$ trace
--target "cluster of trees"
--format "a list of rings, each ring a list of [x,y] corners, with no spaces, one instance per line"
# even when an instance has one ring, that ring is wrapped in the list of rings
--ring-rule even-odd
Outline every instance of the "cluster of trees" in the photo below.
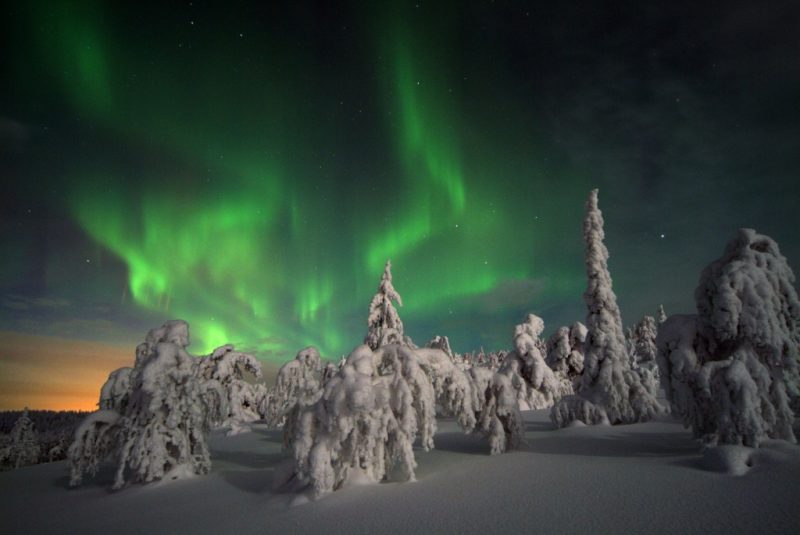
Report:
[[[424,450],[433,448],[438,416],[453,417],[465,431],[486,435],[493,455],[517,447],[524,437],[520,410],[550,408],[550,419],[557,428],[573,424],[625,424],[645,421],[669,411],[656,400],[662,382],[673,412],[705,442],[757,446],[765,437],[793,440],[794,413],[800,408],[800,309],[792,272],[773,240],[743,229],[721,257],[704,271],[696,295],[698,314],[667,317],[662,309],[624,330],[608,267],[602,218],[595,189],[587,200],[584,233],[588,285],[584,297],[588,310],[586,322],[558,328],[545,342],[543,319],[529,313],[513,332],[513,350],[494,353],[455,354],[447,337],[437,336],[420,349],[405,332],[396,307],[403,303],[392,282],[391,263],[387,261],[378,289],[370,304],[365,341],[337,364],[324,363],[316,348],[306,347],[280,369],[273,388],[243,380],[243,371],[259,378],[261,369],[254,358],[227,345],[200,359],[187,354],[188,324],[177,319],[151,331],[137,350],[134,367],[114,371],[101,391],[100,408],[82,423],[69,450],[73,484],[79,484],[84,473],[94,473],[102,459],[115,458],[118,468],[114,488],[124,485],[126,475],[139,482],[209,471],[210,461],[206,439],[210,428],[224,426],[230,434],[245,431],[247,422],[262,418],[271,426],[283,428],[285,447],[291,451],[295,465],[288,484],[311,488],[316,496],[331,492],[355,474],[378,482],[391,473],[413,481],[415,474],[414,444],[417,439]]]
[[[461,356],[454,353],[447,338],[438,336],[419,349],[405,333],[395,304],[402,306],[402,299],[392,284],[391,263],[387,261],[378,290],[371,302],[365,344],[356,348],[336,369],[323,374],[319,358],[305,358],[314,348],[302,350],[296,360],[285,365],[278,374],[280,404],[271,422],[284,425],[284,444],[293,450],[295,464],[294,481],[311,486],[317,496],[338,488],[354,470],[378,481],[394,469],[409,479],[414,479],[413,443],[418,437],[424,450],[433,448],[437,415],[454,417],[466,432],[478,431],[488,437],[490,453],[501,453],[518,446],[524,433],[520,410],[552,408],[551,418],[558,427],[579,420],[587,424],[641,422],[666,411],[657,401],[658,375],[655,365],[656,322],[650,317],[643,318],[626,339],[607,267],[608,252],[603,244],[603,218],[597,206],[597,191],[593,191],[587,204],[584,235],[589,286],[584,297],[589,310],[586,327],[578,321],[570,327],[562,327],[545,342],[541,337],[544,327],[542,319],[530,313],[514,330],[512,351],[487,355],[483,352]]]
[[[0,413],[0,469],[10,469],[33,464],[65,460],[68,447],[75,430],[85,416],[86,412],[72,411],[56,411],[30,410],[26,409],[22,411],[7,411]]]

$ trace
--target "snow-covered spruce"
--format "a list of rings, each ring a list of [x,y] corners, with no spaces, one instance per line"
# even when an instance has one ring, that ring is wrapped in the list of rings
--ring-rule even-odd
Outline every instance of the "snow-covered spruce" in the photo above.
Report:
[[[800,363],[798,353],[800,342],[800,302],[794,286],[794,274],[773,239],[749,229],[741,229],[736,237],[728,243],[722,256],[704,269],[695,296],[698,315],[672,315],[661,326],[657,340],[659,365],[662,370],[666,392],[674,413],[680,416],[696,437],[710,443],[756,446],[767,437],[796,442],[792,425],[800,396]]]
[[[439,349],[446,353],[451,359],[455,359],[455,354],[452,349],[450,345],[449,338],[446,336],[441,336],[437,335],[432,338],[424,347],[429,348]]]
[[[223,387],[214,379],[200,380],[197,373],[196,359],[184,350],[189,344],[189,330],[187,322],[174,320],[148,332],[146,342],[137,346],[136,363],[130,374],[130,387],[127,404],[122,413],[112,410],[101,410],[89,415],[76,430],[74,442],[69,451],[71,466],[71,485],[80,484],[84,472],[94,473],[99,462],[110,456],[116,457],[117,467],[114,488],[124,486],[126,473],[130,475],[134,482],[149,482],[168,477],[176,478],[187,475],[205,473],[210,469],[210,459],[206,438],[211,424],[227,414],[227,399]]]
[[[102,462],[111,457],[118,448],[119,442],[119,426],[120,415],[116,410],[106,409],[101,409],[90,414],[85,418],[77,429],[67,454],[70,464],[70,486],[76,486],[81,484],[85,473],[91,477],[95,476]]]
[[[663,305],[659,304],[658,308],[657,309],[656,316],[658,324],[659,325],[663,324],[666,321],[667,317]]]
[[[657,329],[655,318],[645,315],[640,322],[636,324],[632,331],[629,358],[631,369],[638,374],[642,383],[651,395],[656,396],[660,385],[660,373],[657,362],[657,349],[656,345]]]
[[[469,370],[469,375],[473,389],[473,405],[477,412],[476,430],[481,432],[489,439],[490,453],[493,455],[517,448],[521,442],[524,430],[517,396],[518,392],[514,386],[509,375],[497,373],[488,368],[480,367],[474,367]]]
[[[37,436],[35,426],[28,413],[27,406],[16,421],[11,431],[9,448],[6,462],[12,467],[17,468],[38,463],[41,449]]]
[[[567,379],[572,385],[574,392],[579,387],[583,368],[583,345],[586,335],[586,329],[581,322],[576,322],[570,327],[561,327],[547,340],[547,353],[546,362],[559,378]]]
[[[573,393],[572,382],[565,377],[557,376],[545,361],[546,346],[540,336],[544,329],[544,323],[541,318],[533,314],[528,314],[523,322],[515,327],[514,336],[514,350],[507,354],[498,372],[509,377],[517,393],[517,397],[521,410],[536,410],[551,407],[559,398]]]
[[[295,430],[293,448],[295,477],[312,489],[316,497],[337,489],[353,473],[359,472],[370,481],[381,481],[395,468],[402,478],[413,480],[416,464],[412,447],[418,434],[423,448],[428,451],[433,445],[433,437],[436,427],[434,413],[435,393],[430,381],[420,366],[413,349],[391,343],[375,351],[366,345],[359,346],[350,354],[344,367],[328,382],[320,399],[311,405],[299,404],[292,426]]]
[[[215,381],[224,389],[228,409],[226,415],[218,421],[213,422],[215,426],[225,428],[229,436],[249,431],[248,423],[261,419],[258,407],[259,400],[264,397],[263,385],[249,382],[245,380],[245,373],[249,374],[255,379],[260,379],[262,375],[261,366],[258,360],[252,355],[234,350],[234,346],[229,343],[216,349],[208,356],[197,360],[197,372],[202,382]]]
[[[581,384],[577,398],[567,396],[557,403],[551,411],[551,419],[556,426],[563,427],[577,420],[587,424],[608,423],[615,424],[645,421],[665,411],[653,395],[643,386],[638,375],[630,369],[620,313],[613,290],[607,263],[609,254],[604,244],[603,218],[598,206],[598,191],[594,189],[587,200],[583,231],[586,253],[586,263],[588,286],[584,296],[588,309],[586,326],[588,330],[585,345],[584,367]]]
[[[379,287],[370,304],[368,320],[368,332],[363,342],[374,350],[384,345],[394,343],[410,345],[404,336],[403,325],[398,313],[393,304],[395,302],[402,307],[402,298],[392,285],[391,262],[387,260]]]
[[[101,388],[100,398],[98,405],[101,410],[113,410],[119,412],[124,412],[129,400],[130,390],[130,381],[133,368],[129,367],[123,367],[111,372],[106,382]]]
[[[463,363],[459,364],[452,355],[448,355],[444,350],[435,348],[420,348],[413,351],[421,367],[431,382],[435,394],[437,415],[454,418],[465,432],[470,432],[475,428],[476,420],[476,413],[473,401],[472,385],[468,376],[463,367]]]
[[[126,471],[130,473],[134,482],[149,482],[163,478],[168,474],[172,477],[207,473],[211,464],[207,441],[207,435],[212,424],[227,412],[225,392],[217,381],[211,380],[200,381],[195,372],[195,359],[184,350],[189,344],[189,327],[185,321],[176,320],[165,323],[160,329],[153,329],[147,336],[149,355],[133,384],[129,406],[120,422],[121,429],[119,461],[114,488],[119,488],[124,484]]]
[[[498,371],[493,374],[473,368],[471,375],[474,389],[478,394],[475,407],[479,412],[477,428],[489,437],[491,453],[496,454],[517,447],[521,440],[523,429],[520,411],[547,408],[566,395],[573,394],[572,383],[565,377],[558,377],[546,363],[544,357],[544,342],[539,338],[544,328],[543,320],[532,314],[527,314],[525,322],[515,327],[514,338],[515,349],[506,355]]]
[[[298,352],[295,358],[285,363],[277,373],[275,385],[269,392],[269,397],[264,415],[268,425],[272,427],[280,427],[284,425],[288,415],[300,399],[305,404],[315,403],[321,393],[323,374],[321,357],[319,351],[313,347],[306,347]],[[332,374],[333,370],[326,368],[327,373]]]

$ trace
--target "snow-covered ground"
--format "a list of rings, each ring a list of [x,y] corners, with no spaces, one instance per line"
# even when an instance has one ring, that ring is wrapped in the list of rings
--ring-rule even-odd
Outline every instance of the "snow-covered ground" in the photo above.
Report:
[[[0,473],[0,513],[3,534],[102,533],[117,535],[128,533],[261,533],[433,533],[438,534],[497,533],[800,533],[797,497],[800,490],[800,447],[779,441],[768,441],[750,457],[746,474],[738,476],[712,471],[710,467],[725,465],[720,457],[703,460],[700,447],[680,424],[668,418],[649,423],[619,426],[571,427],[554,431],[545,411],[524,412],[527,445],[508,454],[489,456],[486,440],[462,434],[454,422],[440,419],[433,452],[415,450],[417,483],[387,483],[350,486],[310,503],[297,494],[276,492],[271,488],[278,467],[290,456],[281,451],[281,433],[255,424],[253,432],[228,438],[215,433],[210,442],[213,464],[211,474],[184,480],[134,486],[112,493],[113,466],[74,490],[68,488],[69,472],[66,461]],[[752,450],[728,449],[732,457]]]

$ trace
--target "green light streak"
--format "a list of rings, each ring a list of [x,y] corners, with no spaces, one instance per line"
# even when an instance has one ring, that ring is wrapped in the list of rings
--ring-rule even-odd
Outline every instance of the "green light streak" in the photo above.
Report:
[[[130,160],[87,149],[88,162],[75,161],[62,179],[68,185],[70,213],[90,237],[123,261],[128,271],[128,292],[137,306],[163,319],[181,317],[192,324],[193,350],[201,354],[224,342],[254,347],[278,360],[293,356],[303,345],[316,345],[330,358],[347,352],[362,339],[367,307],[387,257],[393,260],[396,283],[407,305],[401,312],[406,323],[447,315],[454,304],[494,292],[508,281],[547,280],[551,296],[582,286],[579,227],[583,190],[574,207],[576,266],[560,265],[547,252],[563,247],[556,231],[567,204],[564,193],[539,190],[536,177],[544,172],[527,156],[506,167],[502,148],[461,135],[477,130],[459,88],[458,40],[451,27],[415,27],[412,17],[398,9],[377,19],[372,60],[379,58],[382,66],[373,89],[380,95],[368,136],[378,155],[363,154],[360,147],[338,159],[331,179],[323,172],[317,155],[331,153],[350,126],[315,113],[340,104],[323,85],[307,83],[315,55],[278,35],[258,35],[259,67],[245,61],[238,44],[205,42],[190,35],[199,51],[190,53],[166,37],[134,48],[105,28],[113,10],[96,3],[74,10],[64,2],[32,8],[35,48],[53,81],[52,92],[70,105],[70,113],[132,153]],[[380,179],[359,175],[361,158],[386,167]]]

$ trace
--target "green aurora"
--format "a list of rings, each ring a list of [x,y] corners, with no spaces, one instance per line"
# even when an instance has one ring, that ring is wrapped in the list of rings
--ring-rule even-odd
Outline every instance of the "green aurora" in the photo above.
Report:
[[[17,9],[19,23],[6,39],[22,52],[10,55],[9,69],[17,83],[9,93],[19,119],[29,124],[56,124],[64,142],[44,163],[28,162],[25,167],[42,185],[57,185],[46,203],[80,229],[96,258],[105,258],[104,271],[78,284],[96,299],[157,321],[180,317],[192,324],[193,352],[200,354],[226,342],[257,351],[262,358],[281,361],[310,344],[332,359],[360,343],[366,329],[366,311],[387,257],[393,261],[395,285],[405,300],[401,314],[413,339],[420,344],[436,334],[449,335],[457,350],[507,347],[514,323],[528,310],[544,316],[550,332],[559,323],[582,318],[581,299],[584,283],[580,229],[583,201],[590,188],[599,184],[612,257],[619,251],[622,277],[617,287],[632,305],[629,323],[658,305],[690,303],[692,282],[706,256],[678,266],[666,259],[659,234],[691,236],[691,223],[661,217],[658,210],[689,195],[655,191],[656,205],[640,204],[644,187],[636,158],[609,158],[603,167],[586,155],[611,143],[610,154],[630,147],[622,129],[581,129],[590,81],[575,103],[566,94],[563,108],[572,108],[574,137],[564,142],[548,107],[560,91],[542,74],[541,83],[514,62],[536,60],[535,54],[502,55],[511,48],[500,35],[485,36],[504,14],[472,38],[463,19],[485,17],[489,7],[476,7],[453,18],[454,5],[425,6],[425,15],[413,4],[363,13],[350,8],[332,22],[316,23],[290,7],[259,18],[242,6],[216,18],[207,10],[115,7],[99,2],[33,2]],[[688,295],[675,298],[653,281],[670,272]],[[670,150],[687,139],[678,125],[660,140]],[[47,292],[70,294],[69,283],[51,272]],[[669,178],[682,172],[681,163],[668,157],[660,172]],[[69,255],[53,252],[48,260],[51,270],[66,269],[59,259]],[[496,50],[483,56],[477,41],[484,37]],[[628,238],[647,242],[638,249],[625,249]],[[660,109],[638,103],[637,108],[657,117]],[[25,266],[4,268],[7,281]],[[711,121],[715,133],[725,130],[725,123]],[[688,247],[688,252],[704,250],[707,242]],[[677,179],[676,189],[693,180]],[[716,239],[714,253],[725,243]]]

